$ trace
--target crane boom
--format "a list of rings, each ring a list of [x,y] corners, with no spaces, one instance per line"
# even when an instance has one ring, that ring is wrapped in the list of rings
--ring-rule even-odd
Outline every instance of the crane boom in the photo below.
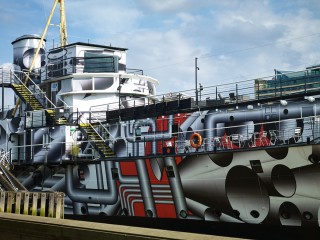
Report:
[[[62,47],[66,45],[68,45],[67,35],[66,18],[65,13],[65,9],[64,0],[59,0],[60,4],[60,44]]]
[[[47,33],[48,27],[49,27],[55,10],[58,3],[60,3],[60,44],[62,47],[68,44],[67,37],[66,21],[64,0],[55,0],[51,11],[47,21],[39,43],[36,51],[29,69],[24,83],[27,84],[29,80],[29,77],[28,77],[34,68],[38,54],[43,43],[45,37]],[[20,103],[20,99],[17,100],[17,101],[14,109],[12,115],[13,116],[15,115],[17,110]]]

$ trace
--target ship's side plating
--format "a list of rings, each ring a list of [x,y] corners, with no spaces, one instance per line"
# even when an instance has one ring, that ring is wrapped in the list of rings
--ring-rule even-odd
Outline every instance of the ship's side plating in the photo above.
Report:
[[[30,190],[65,191],[65,214],[91,215],[104,214],[110,216],[119,215],[185,219],[260,224],[275,224],[289,226],[319,226],[319,210],[320,206],[319,173],[320,148],[318,142],[320,135],[320,98],[296,98],[285,101],[256,101],[250,104],[227,104],[195,110],[189,105],[189,110],[164,111],[163,103],[157,103],[154,97],[156,80],[146,76],[127,73],[125,65],[125,49],[81,44],[77,44],[50,51],[46,58],[48,65],[41,69],[42,82],[38,85],[42,87],[54,106],[55,115],[50,115],[49,107],[43,105],[43,110],[25,101],[17,115],[10,116],[11,111],[6,112],[1,123],[1,136],[0,143],[2,150],[11,152],[11,161],[15,164],[16,176]],[[12,75],[7,86],[12,85]],[[15,89],[23,98],[24,93]],[[154,115],[150,106],[155,106]],[[163,111],[156,111],[160,105]]]

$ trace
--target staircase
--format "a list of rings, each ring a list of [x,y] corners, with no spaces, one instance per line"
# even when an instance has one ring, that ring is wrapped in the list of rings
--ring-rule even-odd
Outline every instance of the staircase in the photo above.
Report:
[[[35,111],[44,110],[46,114],[46,116],[49,120],[48,123],[59,125],[62,125],[67,123],[67,119],[56,119],[55,112],[55,110],[56,106],[50,101],[42,90],[25,74],[25,75],[33,85],[30,85],[30,87],[27,87],[18,76],[13,74],[14,80],[15,83],[12,83],[11,86],[12,88],[20,98],[21,100],[30,106],[31,110]],[[45,109],[48,107],[45,107],[47,103],[51,105],[51,109]]]
[[[8,159],[9,153],[1,152],[0,155],[0,182],[1,188],[0,186],[1,191],[28,191],[10,171],[10,165]]]
[[[25,103],[29,104],[30,108],[33,110],[42,110],[44,109],[41,103],[40,102],[30,90],[25,85],[19,84],[12,84],[12,87],[13,89]]]
[[[80,130],[86,137],[87,135],[88,140],[98,152],[102,158],[107,158],[116,157],[116,156],[112,150],[107,144],[105,138],[109,138],[109,134],[105,128],[104,127],[99,129],[100,131],[96,129],[100,127],[97,125],[93,125],[89,123],[81,123],[79,124]]]

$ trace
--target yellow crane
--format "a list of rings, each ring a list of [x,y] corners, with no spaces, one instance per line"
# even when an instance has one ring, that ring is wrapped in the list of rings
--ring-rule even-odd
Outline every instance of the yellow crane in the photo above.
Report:
[[[51,11],[47,21],[38,46],[31,64],[26,77],[24,83],[27,84],[29,79],[29,76],[33,69],[38,55],[44,40],[47,33],[48,28],[50,25],[53,15],[58,4],[59,2],[60,6],[60,25],[59,23],[60,31],[60,43],[61,47],[68,45],[67,34],[66,22],[65,11],[65,7],[64,0],[55,0]],[[14,116],[17,110],[20,103],[20,99],[18,99],[16,103],[15,107],[13,111],[12,116]]]

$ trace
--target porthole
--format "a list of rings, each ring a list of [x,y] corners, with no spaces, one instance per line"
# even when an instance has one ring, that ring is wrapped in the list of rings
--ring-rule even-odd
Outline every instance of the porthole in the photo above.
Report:
[[[251,216],[255,218],[257,218],[261,215],[260,214],[258,211],[254,210],[253,209],[250,213]]]
[[[307,211],[306,212],[302,212],[304,213],[302,214],[304,219],[309,220],[311,220],[313,217],[312,213],[311,213]]]

